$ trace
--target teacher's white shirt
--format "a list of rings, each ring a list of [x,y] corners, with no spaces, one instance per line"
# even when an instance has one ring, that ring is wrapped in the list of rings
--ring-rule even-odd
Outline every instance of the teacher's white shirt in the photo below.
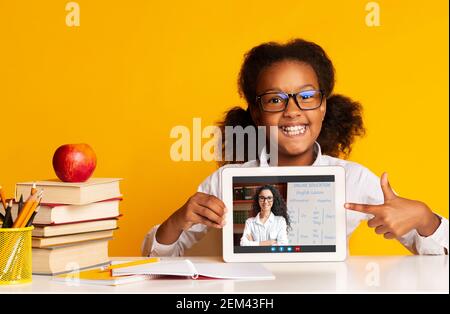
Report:
[[[240,246],[259,246],[261,241],[276,240],[277,245],[288,245],[287,228],[286,219],[282,216],[276,216],[271,212],[267,220],[263,223],[260,218],[260,212],[254,217],[249,218],[246,220],[243,235],[240,242]],[[249,234],[253,240],[249,240],[248,238]]]
[[[320,145],[316,142],[314,148],[317,156],[312,166],[341,166],[345,168],[346,178],[346,202],[354,203],[371,204],[375,205],[384,203],[384,199],[380,184],[380,179],[365,167],[357,163],[321,154]],[[165,245],[157,242],[155,236],[157,230],[159,225],[154,226],[147,234],[142,245],[142,254],[145,256],[180,256],[184,254],[185,249],[189,248],[203,237],[208,230],[206,226],[201,224],[197,224],[192,226],[189,230],[183,232],[177,241],[169,245]],[[412,230],[399,239],[401,243],[414,252],[425,255],[440,255],[448,253],[449,243],[449,224],[448,219],[441,217],[441,223],[435,233],[427,237],[422,237],[416,230]],[[198,191],[215,196],[222,200],[221,189],[221,171],[222,167],[205,179],[198,188]],[[358,226],[362,220],[369,220],[371,216],[355,211],[347,210],[347,239]],[[268,159],[268,155],[263,149],[259,160],[254,160],[241,164],[230,164],[223,167],[265,167],[269,166]],[[222,252],[217,252],[218,256]]]

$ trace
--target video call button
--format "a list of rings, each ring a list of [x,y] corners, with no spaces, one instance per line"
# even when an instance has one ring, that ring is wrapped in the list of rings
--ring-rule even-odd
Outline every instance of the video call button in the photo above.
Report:
[[[274,253],[278,251],[279,252],[301,252],[301,247],[299,246],[292,247],[290,246],[271,246],[270,248],[270,252],[274,252]]]

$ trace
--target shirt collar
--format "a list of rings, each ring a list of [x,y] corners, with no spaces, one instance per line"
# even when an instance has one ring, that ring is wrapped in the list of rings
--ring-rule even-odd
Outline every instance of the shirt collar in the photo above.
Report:
[[[268,219],[266,220],[265,224],[261,222],[260,217],[260,213],[257,214],[256,219],[256,223],[262,225],[264,225],[270,222],[271,224],[275,219],[275,215],[271,212]]]
[[[260,167],[266,167],[270,166],[269,161],[270,156],[269,155],[266,151],[266,147],[264,147],[261,152],[259,158],[260,156],[259,161]],[[313,166],[321,165],[320,164],[320,160],[322,156],[320,144],[316,141],[315,140],[314,147],[314,151],[316,154],[316,158],[312,165]]]

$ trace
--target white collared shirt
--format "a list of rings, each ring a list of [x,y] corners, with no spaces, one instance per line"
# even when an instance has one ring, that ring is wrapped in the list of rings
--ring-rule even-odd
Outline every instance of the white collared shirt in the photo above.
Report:
[[[368,169],[357,163],[321,154],[321,150],[320,145],[316,142],[314,148],[317,156],[312,166],[341,166],[345,168],[346,178],[346,202],[352,203],[369,204],[375,205],[384,203],[384,199],[380,184],[380,179]],[[183,255],[185,250],[189,248],[200,240],[208,230],[206,226],[201,224],[197,224],[192,226],[189,230],[183,232],[177,241],[169,245],[160,244],[156,240],[155,236],[159,225],[154,226],[147,234],[142,245],[142,254],[145,256],[179,256]],[[417,252],[418,254],[439,255],[445,254],[448,250],[449,246],[449,223],[448,219],[441,217],[441,223],[435,233],[427,237],[420,236],[416,230],[412,230],[399,239],[401,243],[411,250]],[[265,167],[269,166],[268,159],[268,155],[263,149],[259,160],[254,160],[241,164],[229,164],[217,170],[203,181],[198,188],[198,192],[201,192],[215,196],[222,200],[221,187],[221,169],[225,167]],[[348,210],[346,214],[347,220],[347,239],[358,226],[362,220],[367,220],[371,218],[370,216],[359,212]],[[217,252],[218,256],[222,252]]]
[[[256,246],[260,245],[260,242],[270,240],[275,240],[277,245],[284,245],[288,244],[287,227],[286,221],[284,217],[280,216],[276,216],[271,212],[267,220],[263,223],[260,218],[260,213],[257,214],[256,217],[251,217],[246,220],[243,235],[240,242],[240,246]],[[250,235],[252,240],[248,240]]]

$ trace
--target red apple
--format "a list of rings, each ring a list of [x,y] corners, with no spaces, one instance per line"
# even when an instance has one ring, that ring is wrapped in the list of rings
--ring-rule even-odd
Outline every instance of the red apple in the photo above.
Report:
[[[92,148],[87,144],[67,144],[59,147],[55,152],[53,156],[53,167],[58,178],[64,182],[83,182],[89,179],[96,167],[96,156]]]

